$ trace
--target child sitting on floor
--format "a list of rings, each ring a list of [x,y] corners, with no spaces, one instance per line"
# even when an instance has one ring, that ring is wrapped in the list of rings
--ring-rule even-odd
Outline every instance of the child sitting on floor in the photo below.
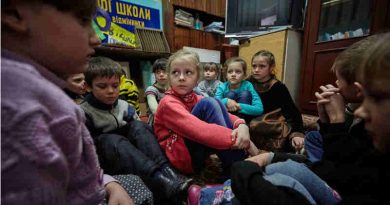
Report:
[[[341,204],[388,204],[389,191],[381,188],[388,185],[390,172],[387,166],[390,159],[390,131],[389,127],[390,113],[390,90],[388,86],[383,86],[390,84],[390,33],[387,33],[369,44],[360,54],[362,59],[355,74],[357,80],[354,84],[363,95],[363,102],[360,107],[355,110],[354,115],[364,120],[359,122],[368,130],[368,135],[364,132],[349,132],[344,123],[344,109],[343,100],[339,89],[326,85],[320,87],[322,93],[316,92],[317,106],[323,108],[320,118],[329,120],[320,124],[320,128],[323,141],[323,155],[321,160],[314,163],[303,164],[293,163],[292,161],[280,162],[292,157],[282,153],[263,153],[251,158],[246,161],[235,164],[232,169],[232,187],[235,194],[242,204],[274,203],[281,204],[304,204],[305,202],[299,199],[303,196],[282,187],[274,186],[264,180],[263,170],[271,166],[271,171],[277,168],[281,172],[296,179],[305,186],[310,195],[318,199],[324,199],[323,191],[318,191],[319,186],[313,181],[309,175],[304,173],[310,171],[312,176],[319,177],[336,190],[340,195],[333,193],[333,197],[341,198]],[[362,149],[359,144],[367,138],[372,141]],[[331,204],[320,200],[319,204]]]
[[[1,204],[96,204],[101,203],[106,195],[109,199],[109,204],[134,204],[122,186],[111,177],[104,175],[102,170],[99,166],[92,140],[84,123],[85,118],[79,107],[62,91],[66,83],[59,77],[83,72],[87,66],[90,56],[94,54],[94,48],[100,44],[100,40],[93,31],[91,20],[97,8],[96,0],[69,0],[65,1],[23,0],[1,0],[1,7],[1,99]]]
[[[252,74],[248,77],[248,81],[251,82],[254,88],[260,97],[264,108],[264,115],[277,109],[281,109],[281,113],[285,119],[286,124],[291,128],[291,132],[288,136],[289,140],[286,140],[287,143],[283,143],[279,151],[287,152],[296,151],[302,151],[304,144],[304,134],[302,117],[300,112],[296,106],[285,84],[278,80],[275,75],[276,63],[275,57],[273,53],[267,50],[261,50],[253,55],[251,63],[252,69]],[[267,138],[268,137],[255,134],[257,132],[251,132],[252,136]],[[271,142],[273,139],[268,138]],[[267,150],[271,152],[275,150]]]
[[[247,64],[242,58],[238,57],[234,57],[227,60],[226,64],[227,68],[227,81],[219,85],[216,92],[215,97],[221,100],[223,104],[227,107],[228,111],[232,113],[237,113],[237,115],[245,119],[248,124],[253,117],[260,116],[263,112],[263,107],[262,102],[259,96],[250,82],[244,80],[246,76]]]
[[[79,104],[84,100],[84,96],[86,93],[85,78],[84,73],[81,73],[77,74],[66,75],[62,78],[66,81],[67,84],[65,89],[64,90],[67,95],[77,103],[75,104]]]
[[[219,156],[226,171],[234,161],[243,160],[247,155],[244,150],[248,150],[252,154],[256,154],[257,150],[251,142],[249,138],[249,130],[244,120],[228,113],[225,107],[220,101],[213,98],[196,95],[193,90],[199,78],[200,73],[199,58],[197,54],[191,51],[179,50],[169,58],[167,66],[168,78],[170,85],[170,89],[166,92],[166,96],[161,100],[155,116],[154,129],[158,140],[172,164],[180,171],[186,174],[200,171],[209,155],[215,153]]]
[[[126,72],[125,72],[122,67],[122,74],[120,78],[120,84],[119,95],[119,99],[121,99],[128,102],[136,111],[138,115],[140,115],[139,96],[139,91],[137,86],[135,82],[132,80],[126,77]]]
[[[204,72],[203,80],[198,84],[197,89],[200,93],[202,95],[206,97],[214,97],[215,93],[217,88],[222,82],[217,79],[218,78],[219,70],[218,66],[216,63],[210,62],[212,63],[206,63],[204,66],[203,72]]]
[[[165,58],[160,58],[155,61],[153,65],[153,71],[156,81],[152,86],[147,87],[146,91],[145,89],[145,94],[147,102],[148,122],[149,125],[153,126],[154,120],[154,116],[156,112],[158,104],[160,101],[165,95],[165,90],[166,92],[168,86],[168,82],[166,70],[167,59]]]
[[[159,190],[164,193],[165,197],[169,198],[179,194],[185,194],[190,181],[185,177],[177,173],[170,166],[168,161],[157,142],[152,130],[150,126],[139,120],[134,108],[125,101],[118,99],[120,78],[122,72],[119,64],[109,58],[101,57],[96,57],[91,59],[89,66],[85,74],[85,78],[87,87],[91,93],[87,96],[81,106],[85,113],[87,118],[86,124],[95,142],[101,166],[110,174],[134,174],[149,177],[164,188]]]
[[[357,136],[357,132],[361,136],[366,136],[359,138],[355,138],[360,140],[360,143],[355,143],[356,145],[354,152],[355,154],[359,154],[363,150],[372,147],[370,141],[370,137],[368,137],[363,123],[361,123],[362,119],[354,116],[353,113],[359,107],[363,101],[363,94],[356,84],[355,85],[357,71],[364,57],[362,53],[370,47],[373,43],[383,36],[377,33],[377,35],[373,35],[366,38],[353,44],[338,55],[331,69],[336,74],[336,87],[332,85],[321,86],[322,93],[321,94],[326,92],[330,89],[340,93],[341,99],[331,103],[339,106],[336,106],[341,109],[337,113],[344,118],[342,123],[340,122],[348,131],[352,135]],[[314,162],[320,161],[323,156],[323,141],[322,136],[323,130],[313,131],[307,133],[305,137],[305,148],[309,161]],[[326,113],[322,104],[319,104],[318,108],[319,120],[320,125],[328,123],[330,119]],[[349,151],[340,153],[340,155],[354,155]],[[340,143],[340,150],[345,145]]]

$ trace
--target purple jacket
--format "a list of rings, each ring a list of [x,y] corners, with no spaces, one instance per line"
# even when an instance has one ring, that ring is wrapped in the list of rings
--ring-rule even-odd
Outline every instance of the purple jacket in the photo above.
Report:
[[[2,50],[1,69],[1,171],[1,202],[5,204],[96,204],[102,201],[104,197],[103,178],[103,172],[99,167],[93,142],[87,129],[84,124],[85,118],[82,111],[63,91],[64,82],[47,69],[8,51]]]

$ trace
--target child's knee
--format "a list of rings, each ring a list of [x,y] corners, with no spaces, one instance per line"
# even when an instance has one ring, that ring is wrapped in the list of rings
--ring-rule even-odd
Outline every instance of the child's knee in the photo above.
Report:
[[[248,91],[242,91],[240,94],[241,97],[248,98],[252,98],[252,94]]]
[[[251,104],[252,100],[252,94],[248,91],[242,91],[239,96],[240,102],[243,103],[247,104]]]
[[[312,131],[308,132],[305,136],[305,143],[306,141],[311,142],[320,142],[322,141],[322,137],[319,131]]]
[[[294,170],[300,171],[301,170],[306,169],[306,167],[303,163],[299,163],[292,160],[288,160],[286,161],[280,162],[271,164],[267,166],[266,167],[265,172],[268,174],[279,173],[283,173],[287,170],[291,171]]]
[[[198,103],[200,103],[204,105],[214,106],[218,106],[218,103],[216,99],[211,97],[205,97],[201,99]]]
[[[230,99],[235,100],[237,99],[237,93],[233,91],[229,91],[226,95],[225,97]]]

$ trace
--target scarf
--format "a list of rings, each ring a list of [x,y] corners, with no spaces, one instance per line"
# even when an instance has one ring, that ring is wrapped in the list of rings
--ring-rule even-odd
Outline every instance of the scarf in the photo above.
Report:
[[[251,76],[251,79],[250,80],[254,86],[257,92],[262,93],[269,91],[273,84],[273,80],[276,79],[274,75],[272,75],[271,78],[264,82],[260,82],[255,79]]]
[[[195,98],[196,100],[196,95],[193,91],[188,94],[184,95],[184,96],[177,93],[174,90],[170,89],[169,90],[165,92],[165,94],[169,94],[175,96],[179,98],[186,103],[190,103],[194,102]]]

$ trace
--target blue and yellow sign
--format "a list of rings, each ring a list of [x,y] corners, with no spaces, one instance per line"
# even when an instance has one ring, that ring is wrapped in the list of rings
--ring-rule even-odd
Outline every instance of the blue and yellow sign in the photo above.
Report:
[[[137,47],[137,41],[135,33],[134,34],[135,27],[148,28],[161,29],[161,13],[162,7],[161,0],[152,0],[142,1],[142,5],[136,4],[129,0],[97,0],[99,8],[93,22],[93,26],[96,32],[102,41],[102,43],[113,44],[123,44],[132,47]]]

